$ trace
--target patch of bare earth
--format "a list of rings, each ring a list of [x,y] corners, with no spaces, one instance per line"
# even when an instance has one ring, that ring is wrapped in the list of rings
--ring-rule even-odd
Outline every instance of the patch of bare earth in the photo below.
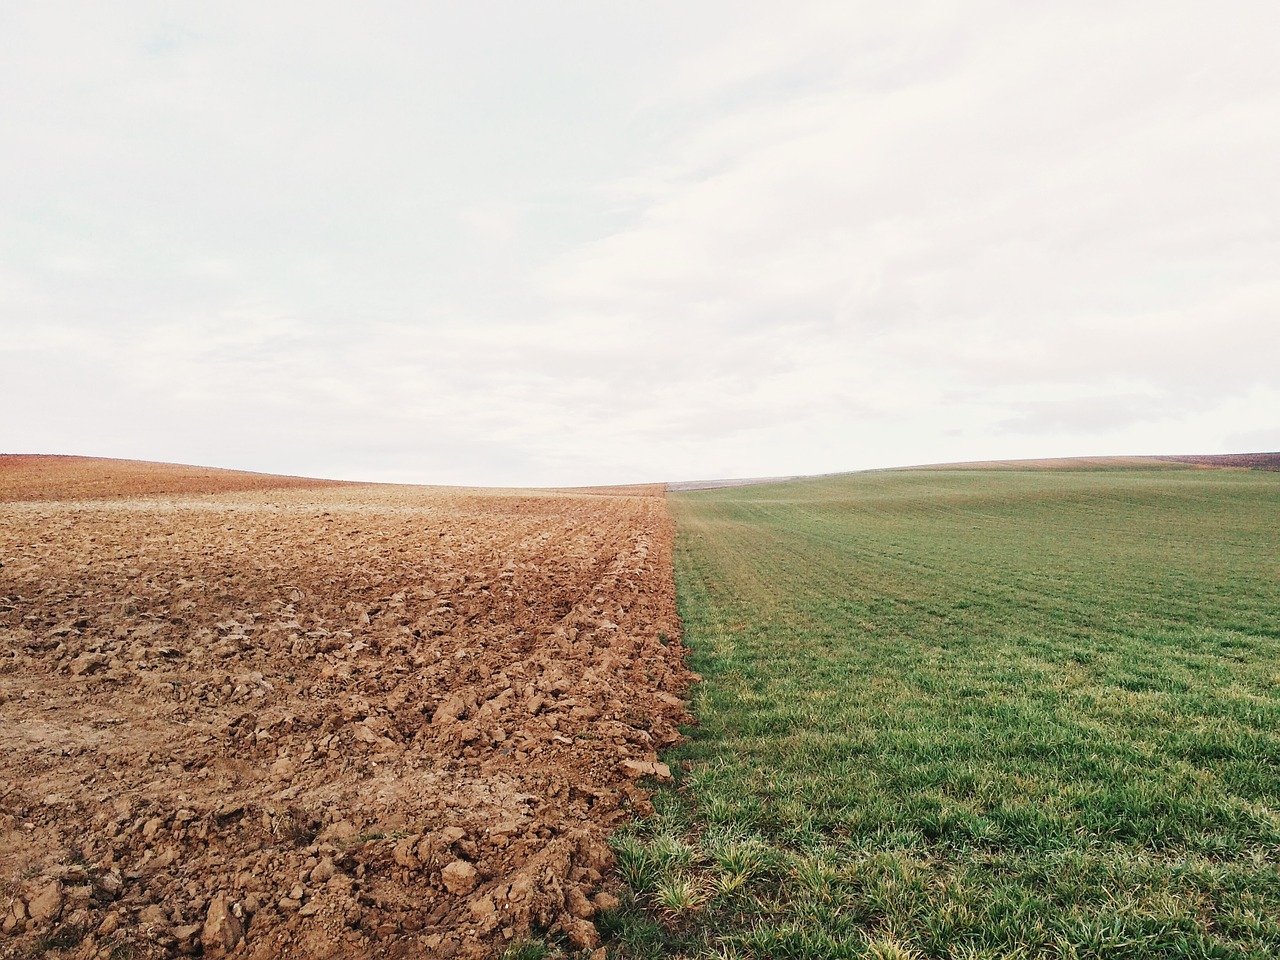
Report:
[[[598,944],[592,917],[611,904],[608,832],[649,805],[638,777],[667,774],[655,751],[677,739],[686,682],[671,572],[672,523],[658,488],[623,496],[334,486],[209,495],[51,502],[46,492],[0,508],[0,956],[42,949],[61,956],[484,957],[531,931],[557,931],[584,949]]]
[[[310,489],[346,485],[342,482],[173,464],[71,456],[4,454],[0,458],[0,501],[111,499],[155,495],[195,495],[275,489]]]
[[[1280,452],[1263,453],[1234,454],[1216,455],[1187,455],[1162,457],[1160,459],[1181,464],[1214,468],[1280,470]]]

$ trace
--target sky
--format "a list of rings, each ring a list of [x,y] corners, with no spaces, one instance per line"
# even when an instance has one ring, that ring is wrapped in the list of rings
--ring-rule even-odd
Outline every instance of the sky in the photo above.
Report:
[[[344,3],[0,3],[0,452],[72,453],[183,462],[338,478],[480,485],[566,485],[816,473],[994,457],[1280,451],[1280,3],[1262,2],[948,2]]]

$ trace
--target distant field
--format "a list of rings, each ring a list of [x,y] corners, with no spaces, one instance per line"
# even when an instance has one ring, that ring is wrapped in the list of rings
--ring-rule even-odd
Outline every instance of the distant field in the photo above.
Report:
[[[972,470],[1092,470],[1113,469],[1184,469],[1188,466],[1222,469],[1253,469],[1280,470],[1280,452],[1238,454],[1200,455],[1118,456],[1074,457],[1016,460],[976,461],[961,463],[927,465],[903,469]]]
[[[675,495],[677,592],[694,667],[705,677],[692,702],[701,724],[671,759],[686,768],[649,820],[615,842],[621,869],[633,892],[609,930],[628,956],[1201,958],[1280,957],[1280,477],[1273,473],[1176,468],[885,472]]]
[[[187,465],[75,456],[0,454],[0,501],[123,499],[142,496],[180,496],[291,489],[313,489],[345,485],[339,481],[283,476]]]

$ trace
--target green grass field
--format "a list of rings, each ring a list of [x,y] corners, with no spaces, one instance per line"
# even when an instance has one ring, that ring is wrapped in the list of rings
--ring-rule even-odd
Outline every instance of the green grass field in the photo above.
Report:
[[[678,527],[677,586],[694,666],[705,678],[692,697],[699,724],[673,756],[679,782],[656,797],[657,814],[616,840],[619,866],[631,894],[605,925],[617,946],[629,957],[1278,957],[1280,941],[1280,473],[1168,470],[887,472],[672,496]]]

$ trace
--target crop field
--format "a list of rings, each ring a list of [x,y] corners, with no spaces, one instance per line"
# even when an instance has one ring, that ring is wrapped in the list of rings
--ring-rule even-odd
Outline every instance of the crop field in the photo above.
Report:
[[[725,958],[1260,958],[1280,956],[1280,481],[1274,458],[1071,460],[916,469],[673,492],[655,486],[526,492],[351,484],[177,466],[70,458],[0,457],[0,958],[282,957]]]
[[[703,676],[690,705],[700,724],[668,755],[678,782],[655,796],[655,814],[613,838],[620,872],[630,891],[606,928],[628,957],[889,958],[1275,958],[1280,948],[1280,475],[1258,471],[1190,469],[1167,463],[1149,469],[941,470],[886,472],[674,495],[677,590],[692,667]]]
[[[657,750],[677,739],[686,683],[671,573],[672,525],[659,488],[621,488],[604,495],[335,484],[186,468],[71,459],[0,457],[0,957],[146,958],[187,955],[255,957],[474,957],[521,951],[534,931],[573,949],[597,946],[596,915],[616,906],[608,833],[651,807],[639,778],[666,774]]]

